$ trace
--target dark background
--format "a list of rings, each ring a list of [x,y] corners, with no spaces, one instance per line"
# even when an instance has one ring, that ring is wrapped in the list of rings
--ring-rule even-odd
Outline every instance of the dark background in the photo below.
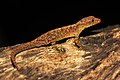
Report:
[[[32,40],[44,33],[52,29],[75,23],[82,18],[88,16],[92,15],[101,19],[102,21],[102,22],[94,27],[90,27],[90,28],[85,30],[83,34],[80,36],[84,36],[92,34],[91,30],[95,30],[106,27],[106,26],[120,24],[120,18],[119,5],[115,4],[118,2],[112,3],[114,2],[110,3],[100,2],[96,0],[96,3],[94,0],[93,2],[89,1],[81,2],[70,2],[72,3],[64,2],[55,1],[57,2],[51,2],[45,1],[47,2],[33,1],[22,1],[24,0],[19,1],[15,0],[11,0],[4,3],[1,5],[0,14],[1,12],[0,19],[0,47],[5,46],[9,46],[14,45],[20,43],[27,42]]]

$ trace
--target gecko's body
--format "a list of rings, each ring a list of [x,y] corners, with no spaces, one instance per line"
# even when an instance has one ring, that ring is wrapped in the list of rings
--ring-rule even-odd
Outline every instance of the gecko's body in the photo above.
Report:
[[[40,36],[34,40],[23,44],[13,49],[11,55],[11,60],[13,64],[14,67],[18,69],[18,67],[15,60],[15,57],[18,53],[26,50],[29,49],[36,47],[39,47],[45,45],[49,45],[47,44],[53,43],[60,40],[71,37],[76,37],[74,38],[79,39],[79,35],[84,29],[96,24],[100,23],[101,20],[98,18],[93,17],[95,16],[88,16],[90,17],[86,17],[82,19],[75,24],[70,25],[55,29],[47,32]]]

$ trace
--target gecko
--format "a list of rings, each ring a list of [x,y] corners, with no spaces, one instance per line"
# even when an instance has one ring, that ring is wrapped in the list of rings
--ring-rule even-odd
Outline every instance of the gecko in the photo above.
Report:
[[[64,39],[67,38],[73,37],[77,40],[79,40],[79,36],[80,34],[84,29],[97,24],[101,22],[101,19],[97,18],[93,16],[87,16],[89,17],[85,17],[78,21],[77,23],[66,26],[61,27],[56,29],[51,30],[45,33],[33,40],[29,42],[23,43],[23,44],[18,46],[11,50],[11,52],[10,56],[13,67],[17,69],[18,71],[19,69],[19,68],[16,62],[15,57],[17,54],[23,51],[37,47],[45,46],[46,45],[51,44]]]

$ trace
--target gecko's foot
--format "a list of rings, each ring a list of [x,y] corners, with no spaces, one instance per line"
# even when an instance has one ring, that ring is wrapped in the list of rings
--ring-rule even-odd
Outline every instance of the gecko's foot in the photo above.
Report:
[[[54,46],[55,50],[59,52],[60,53],[65,53],[66,52],[64,48],[61,46]]]

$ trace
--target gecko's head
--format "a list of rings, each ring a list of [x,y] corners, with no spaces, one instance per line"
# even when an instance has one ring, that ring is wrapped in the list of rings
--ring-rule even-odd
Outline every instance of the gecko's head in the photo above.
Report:
[[[79,25],[80,24],[84,26],[85,26],[85,28],[92,26],[101,22],[101,20],[100,19],[93,16],[90,16],[86,17],[82,19],[81,19],[79,22],[75,23]]]

